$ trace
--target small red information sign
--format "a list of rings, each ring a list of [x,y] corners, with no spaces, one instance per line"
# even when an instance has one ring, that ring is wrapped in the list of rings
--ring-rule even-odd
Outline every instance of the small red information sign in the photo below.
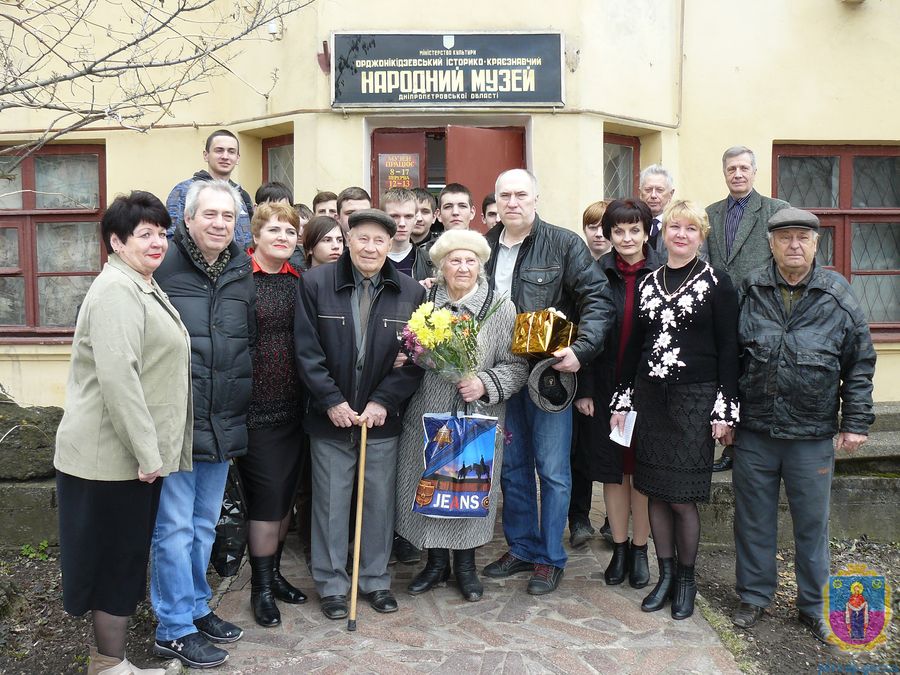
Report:
[[[379,153],[378,158],[378,183],[380,192],[396,188],[412,189],[420,186],[419,177],[420,157],[418,153]]]

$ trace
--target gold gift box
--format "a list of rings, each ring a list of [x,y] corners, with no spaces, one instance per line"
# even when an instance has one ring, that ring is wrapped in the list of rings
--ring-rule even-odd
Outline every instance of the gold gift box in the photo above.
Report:
[[[565,319],[565,315],[553,308],[543,310],[517,314],[514,330],[512,344],[512,353],[519,355],[525,355],[549,357],[556,351],[570,345],[575,337],[575,328],[574,324]]]

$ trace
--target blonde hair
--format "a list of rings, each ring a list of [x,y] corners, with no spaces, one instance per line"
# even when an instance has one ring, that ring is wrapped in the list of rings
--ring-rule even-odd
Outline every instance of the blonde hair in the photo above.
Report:
[[[704,208],[696,202],[688,200],[673,200],[665,210],[662,217],[664,225],[664,229],[672,221],[678,219],[683,219],[698,227],[704,240],[707,238],[710,228],[708,216]]]
[[[258,205],[255,210],[251,222],[251,233],[254,238],[258,237],[264,224],[268,222],[273,218],[279,221],[288,223],[294,227],[299,233],[299,215],[295,209],[289,204],[278,202],[265,202]]]

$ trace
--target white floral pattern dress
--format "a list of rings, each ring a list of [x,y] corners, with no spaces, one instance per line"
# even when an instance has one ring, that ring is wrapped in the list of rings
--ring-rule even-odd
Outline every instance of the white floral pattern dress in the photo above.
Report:
[[[729,277],[703,261],[696,260],[681,268],[661,267],[641,281],[635,325],[624,355],[621,380],[610,404],[612,412],[637,411],[635,487],[648,496],[674,503],[708,501],[714,448],[710,423],[719,422],[732,426],[739,421],[740,408],[737,396],[738,357],[737,344],[737,296]]]

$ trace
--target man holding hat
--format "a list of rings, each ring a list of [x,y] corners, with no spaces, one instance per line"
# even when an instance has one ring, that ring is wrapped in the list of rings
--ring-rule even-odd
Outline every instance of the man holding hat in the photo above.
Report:
[[[784,482],[794,528],[799,619],[819,641],[828,642],[830,630],[824,616],[823,590],[829,576],[828,520],[835,447],[852,453],[866,440],[873,416],[872,383],[876,358],[865,314],[844,277],[815,263],[819,229],[818,217],[806,211],[789,207],[776,212],[768,221],[768,241],[774,260],[746,277],[740,287],[738,337],[742,356],[740,380],[741,418],[736,434],[733,479],[735,496],[736,588],[741,600],[732,622],[743,629],[753,626],[773,599],[777,584],[776,544],[780,482]]]
[[[583,240],[576,233],[544,222],[535,211],[538,194],[537,179],[524,169],[512,169],[499,175],[494,189],[501,221],[486,235],[492,254],[485,270],[496,295],[510,297],[519,313],[556,307],[579,327],[573,344],[554,353],[554,360],[539,372],[529,388],[516,393],[508,402],[506,426],[511,438],[504,455],[501,485],[504,496],[502,522],[509,550],[485,568],[487,577],[502,578],[527,571],[532,574],[526,591],[537,596],[555,591],[562,578],[567,558],[562,542],[571,493],[572,390],[566,390],[566,384],[573,385],[573,374],[598,354],[615,319],[615,310],[605,276],[591,257]],[[540,480],[540,509],[535,480]]]
[[[311,552],[311,566],[323,613],[330,619],[342,619],[348,615],[347,596],[350,582],[346,569],[350,504],[362,423],[368,427],[359,587],[375,610],[384,613],[397,611],[397,603],[390,590],[389,559],[393,535],[396,457],[402,417],[407,401],[417,389],[423,370],[409,362],[399,367],[393,367],[400,345],[396,334],[426,297],[423,287],[385,262],[397,225],[383,210],[363,209],[350,215],[347,248],[335,263],[317,267],[302,275],[295,319],[295,345],[298,369],[310,396],[303,424],[310,437],[313,493]]]

